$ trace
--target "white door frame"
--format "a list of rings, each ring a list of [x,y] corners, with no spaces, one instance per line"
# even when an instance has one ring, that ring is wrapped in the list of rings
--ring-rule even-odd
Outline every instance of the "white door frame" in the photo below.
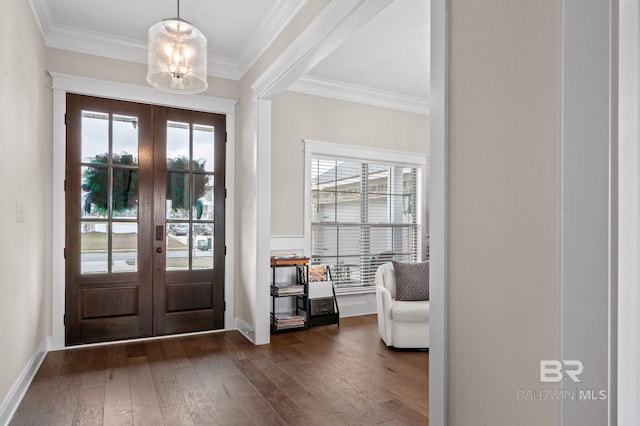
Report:
[[[640,394],[640,368],[637,361],[640,356],[640,292],[637,285],[640,275],[640,266],[638,260],[640,253],[640,160],[640,68],[640,5],[638,0],[620,0],[619,71],[619,236],[618,333],[618,371],[622,373],[618,375],[618,425],[640,425],[640,406],[637,402]]]
[[[430,298],[431,302],[430,321],[429,393],[429,404],[430,424],[437,426],[447,425],[448,415],[448,290],[448,62],[449,48],[448,37],[449,31],[448,0],[431,0],[431,86],[430,157],[430,241]]]
[[[67,92],[142,103],[167,106],[214,113],[225,114],[227,135],[226,166],[227,170],[235,171],[235,109],[237,101],[200,95],[184,96],[162,92],[153,88],[52,72],[50,74],[52,78],[53,100],[53,166],[51,186],[53,195],[52,218],[53,233],[52,238],[52,334],[48,344],[48,350],[59,350],[65,348],[65,330],[63,321],[65,309],[65,262],[64,258],[65,234],[65,197],[64,186],[66,162],[66,133],[65,120]],[[234,251],[233,247],[235,224],[234,194],[235,178],[234,173],[227,173],[226,186],[228,193],[225,212],[225,238],[229,247],[228,253],[225,258],[225,295],[226,307],[224,325],[225,329],[232,329],[234,325]]]
[[[618,59],[618,0],[585,1],[581,0],[562,0],[560,148],[559,152],[560,194],[558,216],[560,221],[558,246],[559,250],[558,304],[559,308],[559,360],[577,359],[584,363],[585,369],[581,376],[582,384],[560,381],[560,390],[577,390],[580,386],[607,391],[607,399],[580,404],[560,399],[558,406],[558,424],[569,426],[594,423],[616,425],[617,397],[617,300],[618,178],[618,105],[617,101]]]

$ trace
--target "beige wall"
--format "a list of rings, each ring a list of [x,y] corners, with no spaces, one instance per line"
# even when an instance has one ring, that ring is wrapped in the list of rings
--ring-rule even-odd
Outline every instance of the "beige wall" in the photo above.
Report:
[[[561,16],[561,2],[557,0],[530,1],[526,0],[459,0],[450,2],[449,191],[449,277],[448,417],[451,426],[482,425],[550,425],[556,423],[557,405],[553,402],[516,400],[516,391],[547,389],[539,383],[539,360],[558,358],[558,173]]]
[[[3,1],[3,11],[0,15],[0,48],[2,52],[2,77],[0,81],[0,181],[2,185],[2,200],[0,204],[0,270],[2,274],[0,281],[0,322],[4,325],[0,338],[0,402],[4,400],[38,347],[50,333],[51,299],[51,139],[51,100],[50,83],[45,72],[45,48],[28,3],[22,0]],[[16,223],[16,204],[23,204],[25,213],[24,223]]]
[[[271,235],[303,235],[304,204],[304,146],[301,139],[308,139],[360,146],[365,150],[369,148],[379,148],[418,153],[428,154],[429,116],[406,112],[287,91],[272,98],[272,138],[271,173],[272,192]]]

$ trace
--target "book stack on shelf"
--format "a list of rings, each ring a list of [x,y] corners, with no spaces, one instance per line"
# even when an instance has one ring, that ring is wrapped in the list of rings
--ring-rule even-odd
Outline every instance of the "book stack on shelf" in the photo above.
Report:
[[[303,295],[305,291],[304,285],[292,284],[294,285],[280,286],[273,286],[273,294],[277,296],[284,296]]]
[[[275,325],[277,329],[281,330],[291,328],[297,328],[304,327],[305,323],[305,316],[288,313],[276,313],[273,320]]]

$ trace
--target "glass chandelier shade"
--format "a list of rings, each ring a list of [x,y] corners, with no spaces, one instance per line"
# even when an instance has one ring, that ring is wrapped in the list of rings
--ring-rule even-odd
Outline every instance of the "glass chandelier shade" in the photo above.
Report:
[[[164,19],[150,28],[148,34],[148,65],[147,82],[154,87],[169,92],[190,94],[202,92],[207,89],[207,41],[203,34],[190,23],[179,18]]]

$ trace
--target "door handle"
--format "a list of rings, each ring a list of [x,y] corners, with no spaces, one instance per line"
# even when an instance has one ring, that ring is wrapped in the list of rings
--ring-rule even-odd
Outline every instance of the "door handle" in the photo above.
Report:
[[[157,247],[156,250],[157,253],[161,254],[163,252],[163,248],[161,247]]]

